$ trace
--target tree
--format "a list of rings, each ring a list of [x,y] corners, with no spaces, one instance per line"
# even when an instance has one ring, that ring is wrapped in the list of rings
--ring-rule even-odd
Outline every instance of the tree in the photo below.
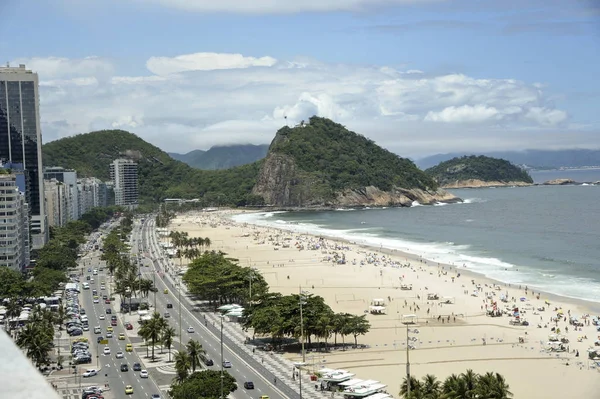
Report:
[[[190,358],[187,352],[179,351],[175,355],[175,363],[176,375],[175,382],[179,383],[183,383],[187,378],[189,374],[189,371],[191,367],[191,363]]]
[[[348,321],[349,324],[348,329],[350,334],[354,336],[355,344],[357,347],[357,337],[360,335],[364,335],[368,332],[370,328],[370,324],[366,318],[366,315],[362,315],[360,316],[352,316]]]
[[[427,375],[420,381],[413,376],[410,377],[411,383],[411,392],[409,397],[407,387],[407,378],[405,377],[401,386],[400,396],[406,399],[505,399],[512,398],[513,394],[509,390],[509,386],[502,375],[489,372],[483,375],[478,375],[470,369],[459,375],[453,374],[446,378],[442,384],[434,375]]]
[[[171,399],[193,399],[206,398],[215,399],[221,397],[221,376],[220,371],[212,370],[206,370],[193,373],[182,382],[172,384],[169,392]],[[223,390],[224,398],[237,389],[236,379],[226,371],[223,372]]]
[[[422,399],[422,384],[419,380],[412,376],[410,378],[410,390],[411,394],[408,397],[408,380],[405,376],[401,385],[400,396],[407,399]]]
[[[202,356],[206,353],[202,345],[197,341],[192,339],[188,341],[186,347],[190,360],[192,372],[195,372],[201,360],[201,356]]]
[[[166,322],[156,311],[150,320],[146,321],[140,329],[138,333],[141,337],[150,342],[152,346],[152,360],[156,359],[155,358],[155,344],[160,341],[162,331]]]
[[[167,361],[171,362],[171,354],[170,350],[172,346],[174,337],[177,335],[175,329],[172,327],[168,327],[163,329],[162,336],[162,342],[165,347],[166,347],[169,354],[169,360]]]

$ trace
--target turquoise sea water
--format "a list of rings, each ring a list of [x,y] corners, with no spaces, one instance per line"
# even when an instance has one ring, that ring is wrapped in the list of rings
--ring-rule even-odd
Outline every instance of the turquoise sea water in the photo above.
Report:
[[[404,208],[346,210],[318,212],[297,212],[246,214],[236,216],[236,220],[347,239],[355,242],[407,251],[440,262],[462,266],[500,281],[526,285],[551,293],[573,298],[584,299],[600,303],[600,186],[542,186],[518,188],[474,189],[451,190],[454,194],[464,199],[466,203]]]

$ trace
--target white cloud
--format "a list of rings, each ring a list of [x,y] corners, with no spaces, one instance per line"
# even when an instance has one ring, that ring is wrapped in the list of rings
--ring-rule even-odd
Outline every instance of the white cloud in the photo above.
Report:
[[[18,59],[11,62],[12,65],[25,64],[27,68],[41,75],[44,79],[65,78],[71,79],[79,77],[100,77],[112,74],[114,70],[112,63],[108,60],[99,57],[92,56],[81,59],[71,59],[59,57],[49,57],[45,58],[39,57]]]
[[[166,7],[198,12],[221,12],[238,13],[261,14],[284,13],[317,12],[346,11],[360,11],[379,6],[388,6],[414,4],[428,2],[444,2],[447,0],[303,0],[299,1],[283,0],[221,0],[217,1],[213,0],[150,0],[151,2],[162,5]],[[143,0],[134,0],[138,2]]]
[[[230,69],[247,68],[257,66],[264,66],[269,67],[275,64],[277,60],[268,56],[259,58],[251,57],[245,57],[240,54],[199,53],[195,53],[171,57],[151,57],[146,64],[147,68],[152,72],[158,75],[165,75],[187,71],[205,71],[225,69]]]
[[[270,143],[277,129],[287,123],[294,124],[315,114],[333,119],[402,155],[411,155],[444,151],[453,146],[507,148],[511,146],[539,147],[554,145],[561,139],[551,132],[568,133],[573,143],[596,142],[583,132],[579,141],[577,132],[568,132],[568,116],[565,111],[553,107],[549,97],[540,86],[510,79],[478,79],[459,74],[431,76],[426,73],[412,73],[387,66],[370,67],[338,64],[327,64],[312,60],[275,61],[271,57],[255,58],[240,55],[224,69],[216,68],[225,64],[213,61],[227,59],[231,54],[216,54],[207,62],[191,55],[176,57],[168,60],[193,59],[191,64],[163,63],[149,76],[108,76],[105,80],[79,76],[48,77],[40,72],[42,116],[45,141],[96,129],[119,128],[130,130],[167,151],[185,152],[195,149],[206,149],[215,144],[246,143]],[[261,59],[269,59],[270,66],[264,66]]]

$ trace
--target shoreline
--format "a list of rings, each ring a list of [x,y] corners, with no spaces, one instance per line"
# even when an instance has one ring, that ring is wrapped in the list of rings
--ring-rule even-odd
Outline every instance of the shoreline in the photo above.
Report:
[[[448,263],[438,262],[433,259],[428,259],[416,253],[402,250],[355,241],[342,237],[325,233],[319,234],[313,234],[302,231],[298,231],[293,228],[293,224],[288,225],[289,229],[282,226],[275,226],[271,224],[256,224],[246,221],[238,221],[233,219],[234,216],[240,214],[276,212],[295,212],[293,211],[262,211],[258,210],[254,211],[240,211],[235,209],[231,209],[232,214],[229,219],[236,223],[244,223],[265,228],[270,228],[288,232],[293,232],[299,234],[308,234],[314,236],[318,236],[325,237],[329,239],[359,246],[370,250],[407,258],[411,258],[416,261],[423,260],[422,264],[432,267],[440,266],[447,268],[448,271],[455,270],[474,279],[485,279],[487,283],[494,285],[499,285],[514,289],[522,289],[518,287],[525,284],[512,283],[488,276],[484,271],[478,271],[465,267],[464,268]],[[586,309],[591,314],[600,314],[600,303],[589,299],[571,297],[543,290],[543,289],[534,288],[535,292],[546,298],[552,299],[554,301],[563,302]],[[370,209],[387,209],[371,207]],[[328,209],[320,211],[332,211],[332,209]],[[361,210],[366,208],[352,208]],[[308,210],[302,210],[303,213]]]
[[[564,314],[583,315],[588,307],[580,300],[569,301],[559,297],[535,293],[497,282],[476,272],[422,259],[404,251],[366,245],[332,236],[316,235],[270,226],[255,225],[230,219],[240,210],[224,210],[210,213],[193,212],[181,215],[169,226],[173,230],[189,231],[190,236],[210,237],[216,250],[222,250],[238,260],[241,266],[255,267],[269,283],[270,290],[284,294],[297,293],[300,286],[314,294],[322,296],[335,312],[366,314],[371,326],[370,332],[358,339],[359,344],[366,344],[368,348],[348,351],[308,352],[315,368],[328,367],[349,370],[361,379],[377,379],[388,385],[388,392],[397,397],[405,363],[406,342],[402,315],[417,314],[420,333],[411,356],[412,373],[419,378],[433,373],[440,379],[472,369],[478,373],[493,371],[504,375],[516,398],[575,397],[592,397],[600,388],[596,370],[590,370],[586,351],[596,337],[595,326],[584,326],[581,332],[569,328],[570,351],[554,353],[544,350],[556,312],[554,308],[564,309]],[[524,318],[530,321],[529,327],[509,325],[510,317],[490,317],[486,315],[492,301],[486,298],[494,298],[500,308],[518,306]],[[372,298],[384,298],[387,309],[384,315],[373,315],[368,311]],[[549,385],[547,381],[558,381],[565,378],[571,383],[570,387]],[[299,361],[299,353],[289,353],[284,356],[292,361]],[[544,312],[536,311],[546,300],[552,304]],[[340,264],[332,260],[343,254],[346,264]],[[495,294],[507,296],[507,303],[503,305]],[[412,290],[401,290],[403,283],[412,285]],[[428,299],[430,293],[438,293],[439,299]],[[561,319],[560,328],[572,327]],[[580,341],[577,335],[585,335],[590,339]],[[443,301],[447,298],[453,298],[450,304]],[[529,373],[517,372],[520,367]],[[346,342],[353,341],[352,337],[347,337]]]

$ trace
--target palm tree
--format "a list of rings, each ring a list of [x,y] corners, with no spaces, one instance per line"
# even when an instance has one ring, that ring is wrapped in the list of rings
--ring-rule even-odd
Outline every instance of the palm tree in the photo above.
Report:
[[[20,315],[21,307],[18,302],[16,298],[11,298],[6,307],[6,317],[10,320],[7,320],[7,332],[10,332],[11,323],[14,319]]]
[[[48,331],[47,325],[29,322],[19,334],[16,341],[18,346],[26,350],[27,357],[31,359],[38,366],[49,363],[49,358],[48,353],[52,350],[53,344],[53,332]]]
[[[200,362],[200,356],[206,353],[202,346],[199,342],[192,339],[188,342],[186,346],[190,359],[192,370],[194,373],[196,369]]]
[[[148,279],[140,279],[139,281],[139,285],[141,292],[141,293],[144,297],[148,297],[150,291],[152,290],[153,286],[153,281]]]
[[[472,369],[468,369],[465,373],[461,373],[460,378],[464,383],[465,387],[465,394],[464,398],[467,399],[475,398],[475,390],[477,386],[478,374],[474,373]]]
[[[434,375],[428,374],[423,377],[422,388],[423,399],[441,399],[441,384]]]
[[[477,377],[477,386],[475,389],[476,397],[490,399],[506,399],[512,397],[513,395],[509,390],[509,386],[506,382],[503,376],[498,373],[487,372],[486,374]]]
[[[400,394],[403,398],[412,399],[423,399],[422,392],[422,384],[419,380],[412,376],[410,378],[410,390],[411,392],[409,397],[408,394],[408,390],[407,377],[404,377],[401,387]]]
[[[445,379],[442,387],[442,391],[446,399],[461,399],[467,396],[468,389],[465,381],[459,376],[454,373]]]
[[[164,328],[165,319],[155,312],[150,320],[146,321],[144,325],[139,330],[138,334],[146,340],[151,342],[152,348],[152,360],[156,359],[155,358],[155,344],[160,341],[161,334]]]
[[[185,381],[189,374],[190,366],[191,368],[191,363],[190,358],[187,352],[178,351],[175,356],[176,382],[181,383]]]
[[[175,329],[171,327],[165,327],[162,333],[162,341],[163,345],[167,348],[169,356],[169,362],[171,362],[171,355],[170,350],[172,346],[174,337],[177,335]]]

